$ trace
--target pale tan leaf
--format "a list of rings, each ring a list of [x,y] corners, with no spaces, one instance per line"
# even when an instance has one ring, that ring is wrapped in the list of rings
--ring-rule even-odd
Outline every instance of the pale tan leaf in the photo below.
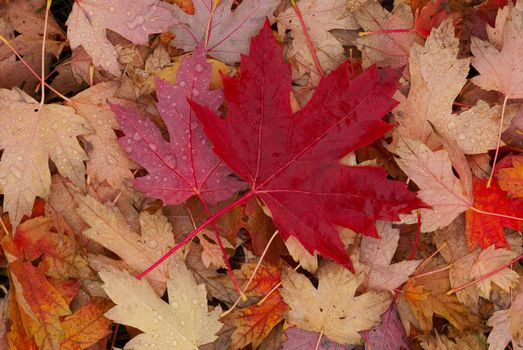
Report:
[[[375,64],[381,67],[385,66],[400,67],[406,65],[411,47],[414,43],[421,43],[422,39],[419,35],[413,32],[404,32],[402,33],[379,33],[372,35],[367,35],[357,39],[356,42],[358,49],[362,51],[363,66],[366,67]],[[384,9],[378,1],[371,0],[354,12],[354,17],[358,23],[365,31],[372,32],[378,32],[383,30],[409,28],[413,28],[414,20],[411,9],[406,2],[402,2],[395,7],[392,13]]]
[[[217,242],[214,241],[214,238],[208,238],[211,237],[215,237],[213,231],[203,230],[198,236],[200,245],[202,249],[202,261],[207,268],[212,264],[217,268],[226,268],[226,266],[222,252]],[[222,240],[223,248],[228,248],[235,249],[227,240]]]
[[[301,244],[294,236],[291,236],[284,242],[290,254],[294,260],[300,263],[301,267],[310,272],[315,273],[318,267],[318,260],[316,251],[314,255],[310,254]]]
[[[362,344],[362,337],[358,332],[372,328],[381,322],[380,315],[386,311],[390,304],[391,297],[389,293],[379,292],[370,292],[354,297],[356,290],[365,278],[365,272],[360,264],[355,262],[356,274],[352,273],[342,266],[331,262],[321,266],[319,270],[319,284],[317,290],[305,276],[288,267],[283,269],[282,282],[283,287],[280,291],[286,303],[290,306],[291,310],[287,313],[286,320],[300,328],[315,332],[321,332],[330,339],[342,344]]]
[[[489,350],[504,350],[508,344],[508,343],[512,341],[512,350],[523,350],[523,292],[520,293],[516,295],[509,309],[497,311],[491,316],[487,322],[487,325],[493,328],[488,337],[487,341],[489,344]]]
[[[126,272],[114,269],[101,271],[100,276],[104,283],[103,289],[116,305],[104,315],[113,321],[140,329],[143,333],[135,337],[125,345],[124,349],[154,349],[158,350],[183,349],[195,349],[201,345],[213,342],[217,338],[216,333],[223,327],[219,320],[221,310],[219,306],[209,313],[208,308],[205,286],[196,284],[194,278],[181,259],[175,259],[176,263],[171,265],[168,284],[169,305],[160,298],[146,280],[138,280]]]
[[[441,254],[448,264],[453,264],[449,270],[449,277],[451,288],[459,287],[473,280],[470,273],[473,265],[479,255],[479,250],[470,251],[465,233],[465,216],[460,214],[452,223],[446,227],[435,231],[433,239]],[[456,293],[457,299],[466,306],[476,315],[478,312],[479,293],[477,288],[466,288]]]
[[[444,335],[439,335],[437,332],[435,336],[428,336],[420,343],[421,347],[425,350],[482,350],[487,349],[487,346],[485,336],[482,334],[465,334],[459,337],[452,339]]]
[[[472,82],[484,89],[499,91],[509,98],[523,98],[523,62],[520,58],[523,54],[523,38],[520,34],[523,29],[523,4],[518,1],[515,5],[509,4],[510,7],[498,12],[496,20],[496,31],[488,30],[489,38],[490,42],[473,37],[471,43],[471,50],[473,55],[472,64],[478,71],[480,75],[476,77],[472,78]]]
[[[83,91],[75,96],[70,100],[69,105],[75,108],[81,116],[85,118],[94,132],[94,133],[83,137],[91,146],[87,150],[89,157],[87,164],[87,173],[92,183],[97,183],[107,180],[110,185],[116,188],[120,187],[125,180],[133,178],[131,170],[132,164],[118,144],[116,135],[114,131],[120,128],[108,104],[108,99],[114,97],[120,85],[116,82],[108,82],[95,85],[88,89]]]
[[[363,2],[360,0],[335,0],[326,2],[321,0],[305,0],[298,3],[303,19],[321,66],[326,71],[331,71],[344,61],[344,50],[341,44],[329,31],[336,29],[356,29],[359,27],[351,17],[345,14],[349,7],[356,8]],[[305,73],[312,72],[314,81],[318,82],[320,75],[316,68],[305,36],[298,17],[294,9],[290,7],[276,18],[278,24],[278,31],[283,38],[288,29],[293,40],[286,54],[286,56],[295,58],[299,66],[298,71]]]
[[[399,234],[399,229],[392,228],[392,222],[382,221],[377,221],[376,226],[380,239],[372,237],[363,236],[361,242],[360,261],[370,268],[364,284],[368,289],[379,291],[393,290],[397,288],[406,281],[408,277],[418,266],[421,260],[403,261],[393,264],[390,263],[398,246]]]
[[[417,140],[405,138],[400,136],[395,149],[395,154],[401,158],[395,159],[400,168],[417,184],[420,189],[418,196],[426,203],[431,205],[432,209],[420,209],[422,219],[421,232],[429,232],[448,225],[461,213],[471,206],[472,202],[470,195],[471,191],[470,188],[465,188],[459,179],[453,174],[451,162],[447,151],[443,150],[433,152],[424,144]]]
[[[59,172],[70,179],[80,188],[84,188],[85,167],[83,162],[87,157],[77,140],[77,136],[88,134],[90,130],[83,118],[76,114],[73,108],[56,104],[42,105],[20,90],[16,89],[12,90],[0,89],[0,121],[2,125],[0,129],[0,147],[3,151],[0,167],[0,189],[4,195],[4,210],[9,212],[10,221],[15,227],[24,215],[30,213],[36,196],[47,199],[50,193],[51,176],[48,162],[50,158],[55,164]]]
[[[472,279],[477,279],[487,274],[508,263],[516,257],[515,253],[506,249],[496,249],[494,245],[491,245],[480,253],[470,272]],[[479,281],[476,285],[479,290],[480,295],[486,299],[490,299],[491,283],[494,283],[502,289],[508,292],[512,288],[514,288],[518,285],[519,277],[518,273],[511,269],[508,268],[498,272],[492,276]]]
[[[89,195],[84,196],[76,195],[75,199],[79,206],[77,212],[90,227],[84,232],[85,236],[93,240],[120,256],[133,273],[142,272],[171,248],[174,244],[171,225],[161,213],[151,214],[144,212],[140,213],[140,224],[142,231],[141,235],[131,229],[118,209],[111,203],[102,204]],[[162,264],[146,277],[158,291],[164,290],[168,272],[166,264]]]

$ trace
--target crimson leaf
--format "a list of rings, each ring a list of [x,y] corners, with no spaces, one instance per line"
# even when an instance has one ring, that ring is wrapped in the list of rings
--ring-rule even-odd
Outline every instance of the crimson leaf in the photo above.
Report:
[[[377,219],[398,220],[398,213],[408,213],[424,204],[400,182],[386,179],[386,170],[376,167],[345,166],[339,163],[343,156],[374,141],[391,129],[392,125],[381,120],[396,104],[392,97],[397,88],[397,76],[390,70],[379,71],[373,66],[352,81],[348,80],[347,62],[322,80],[310,102],[301,111],[292,114],[290,104],[291,70],[289,65],[282,62],[282,50],[273,37],[270,25],[267,21],[260,34],[252,39],[249,56],[242,56],[240,79],[224,78],[224,90],[228,111],[226,119],[221,121],[213,110],[199,104],[195,101],[191,103],[218,155],[238,175],[250,184],[252,190],[270,209],[275,224],[285,240],[292,234],[311,252],[315,250],[352,269],[352,265],[335,226],[346,227],[369,236],[378,237],[374,224]]]

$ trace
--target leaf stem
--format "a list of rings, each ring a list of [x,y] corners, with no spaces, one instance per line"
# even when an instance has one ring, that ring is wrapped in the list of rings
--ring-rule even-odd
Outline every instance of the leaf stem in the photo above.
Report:
[[[496,213],[494,212],[484,211],[473,206],[470,206],[469,209],[478,213],[498,217],[509,219],[517,220],[519,221],[523,221],[523,218],[519,217],[512,216]]]
[[[496,274],[509,267],[518,261],[522,259],[523,259],[523,254],[515,258],[508,263],[482,276],[477,279],[467,283],[459,287],[450,290],[445,294],[450,295],[457,292],[458,292],[471,286],[474,285],[479,282]]]
[[[494,175],[497,159],[499,154],[499,150],[501,142],[501,136],[503,129],[503,124],[506,107],[508,99],[508,96],[506,95],[503,102],[500,121],[499,120],[498,136],[496,150],[494,158],[490,175],[486,185],[487,188],[490,188],[492,180]]]
[[[197,234],[207,226],[226,213],[235,207],[246,201],[255,194],[253,191],[249,191],[243,196],[234,202],[223,208],[214,214],[210,217],[201,225],[194,230],[187,236],[151,265],[145,270],[135,277],[138,279],[141,279],[148,275],[152,271],[188,242],[194,238]]]
[[[47,0],[46,4],[44,24],[42,43],[41,54],[41,74],[40,78],[42,83],[41,86],[41,92],[40,111],[44,105],[45,101],[45,84],[44,86],[45,78],[45,54],[46,42],[48,22],[49,15],[49,11],[51,6],[52,0]]]
[[[295,0],[290,0],[291,3],[294,10],[295,11],[301,25],[303,33],[307,42],[309,49],[310,52],[315,65],[321,77],[325,77],[325,73],[322,68],[321,66],[318,58],[315,51],[314,46],[311,39],[306,26],[304,22],[302,14]]]
[[[247,297],[240,287],[235,277],[222,241],[218,231],[218,229],[214,222],[212,221],[211,226],[215,234],[216,240],[218,244],[225,262],[228,272],[236,289],[239,294],[241,299],[245,301],[247,300]],[[212,214],[207,204],[201,195],[198,195],[198,198],[203,206],[207,216],[211,218]]]

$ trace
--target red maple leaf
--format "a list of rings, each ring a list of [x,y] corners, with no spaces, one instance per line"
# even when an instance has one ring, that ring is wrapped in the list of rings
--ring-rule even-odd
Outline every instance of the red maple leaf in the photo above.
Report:
[[[473,195],[474,199],[473,206],[474,210],[470,209],[466,211],[466,232],[468,241],[470,248],[474,248],[478,245],[484,249],[493,244],[498,248],[509,247],[504,234],[503,227],[511,228],[517,231],[521,228],[521,220],[512,219],[511,217],[523,217],[523,200],[519,199],[511,199],[507,197],[507,193],[503,191],[495,180],[491,181],[491,187],[487,188],[487,180],[483,179],[473,178]],[[496,215],[488,215],[488,213],[496,213]],[[502,217],[503,215],[510,217]]]
[[[400,182],[387,180],[386,170],[376,167],[342,166],[339,161],[346,154],[371,143],[391,129],[392,125],[386,123],[381,119],[396,105],[392,97],[397,88],[397,76],[390,70],[379,71],[375,66],[365,71],[353,81],[349,81],[346,62],[322,80],[310,102],[294,115],[290,108],[291,66],[282,62],[282,50],[273,37],[270,25],[267,21],[260,34],[252,39],[249,56],[242,56],[240,79],[224,78],[224,91],[228,108],[227,119],[221,120],[210,108],[191,103],[214,147],[215,152],[243,179],[251,185],[251,191],[246,196],[256,195],[269,207],[275,224],[284,238],[294,235],[311,252],[315,250],[353,269],[335,226],[346,227],[369,236],[379,237],[373,224],[377,219],[398,220],[398,213],[408,213],[424,204]]]
[[[212,151],[198,121],[186,100],[189,98],[212,109],[217,109],[224,99],[219,90],[209,91],[211,72],[210,64],[206,62],[204,48],[196,47],[191,58],[183,61],[177,73],[177,83],[174,85],[159,79],[156,81],[158,102],[158,110],[164,121],[169,133],[170,142],[164,140],[160,131],[151,120],[142,118],[137,112],[115,104],[111,105],[125,136],[119,139],[119,143],[132,160],[144,167],[150,174],[133,180],[133,185],[152,197],[161,199],[165,204],[180,204],[195,194],[202,201],[213,203],[230,198],[233,193],[245,186],[234,177],[229,176],[231,172],[227,167]]]
[[[443,0],[435,0],[434,2],[430,1],[426,4],[420,9],[416,9],[415,14],[415,24],[414,22],[415,31],[425,38],[429,36],[432,29],[438,27],[442,23],[446,16],[446,10],[442,8]]]

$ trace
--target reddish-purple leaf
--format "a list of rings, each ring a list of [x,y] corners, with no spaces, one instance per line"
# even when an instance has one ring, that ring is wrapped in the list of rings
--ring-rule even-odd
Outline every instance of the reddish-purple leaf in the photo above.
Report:
[[[242,183],[236,178],[229,176],[231,172],[228,168],[212,151],[198,120],[189,106],[187,98],[202,104],[214,111],[221,105],[223,98],[220,91],[209,91],[211,71],[210,64],[206,62],[204,50],[196,48],[191,59],[183,61],[177,73],[177,84],[173,85],[161,80],[157,80],[158,110],[168,129],[170,141],[168,142],[163,139],[160,131],[151,120],[140,117],[138,113],[118,105],[111,106],[118,119],[125,136],[119,140],[120,144],[132,160],[144,167],[149,174],[134,180],[133,185],[152,197],[161,199],[165,204],[179,204],[194,195],[205,201],[213,203],[230,198],[232,194],[242,188]]]
[[[405,341],[406,337],[404,329],[396,311],[392,306],[381,316],[382,323],[378,326],[364,333],[368,333],[364,337],[366,340],[366,349],[373,350],[399,350],[403,348],[408,349],[409,347]]]
[[[290,106],[291,66],[282,62],[282,50],[273,37],[270,25],[267,21],[259,36],[252,39],[249,56],[242,56],[240,79],[224,78],[224,90],[228,108],[227,120],[220,120],[214,110],[192,103],[217,154],[242,178],[250,184],[252,190],[271,210],[273,221],[284,238],[294,235],[311,252],[315,250],[351,268],[352,266],[335,226],[346,227],[369,236],[378,237],[374,224],[377,219],[398,220],[398,213],[408,213],[424,204],[400,182],[386,180],[386,170],[375,167],[350,167],[341,165],[340,160],[346,154],[371,143],[393,127],[381,119],[396,105],[392,97],[397,88],[397,76],[390,70],[379,71],[375,66],[365,71],[353,81],[348,80],[347,64],[342,65],[327,77],[322,80],[310,102],[299,112],[292,114]]]

